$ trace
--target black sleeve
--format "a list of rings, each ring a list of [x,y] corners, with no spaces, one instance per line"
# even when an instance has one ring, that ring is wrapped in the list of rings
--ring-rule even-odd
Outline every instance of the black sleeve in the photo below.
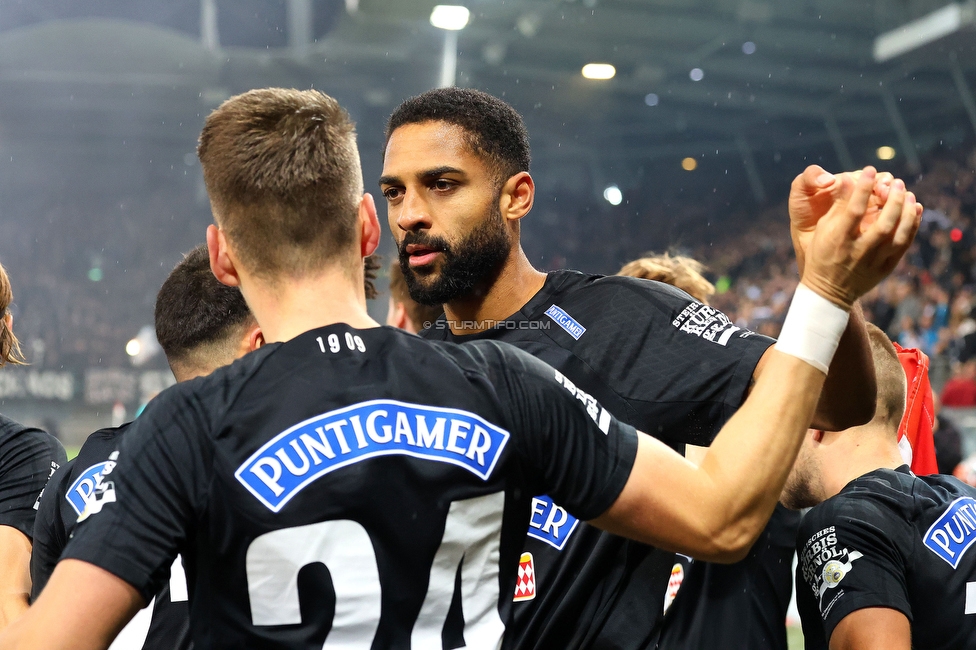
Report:
[[[579,293],[582,314],[592,318],[595,324],[581,338],[573,352],[629,404],[637,419],[631,422],[647,433],[670,443],[709,444],[724,423],[744,402],[756,365],[774,340],[738,327],[721,311],[696,301],[684,292],[663,283],[626,277],[605,277]]]
[[[70,481],[70,475],[76,460],[72,460],[57,470],[40,496],[33,531],[33,543],[30,568],[32,583],[31,599],[35,601],[49,579],[67,542],[67,535],[61,513],[63,501]]]
[[[499,352],[496,388],[509,417],[513,445],[524,474],[539,480],[535,493],[546,493],[579,519],[588,520],[603,514],[616,500],[628,479],[636,457],[637,434],[634,428],[618,421],[589,395],[576,388],[557,371],[543,362],[513,347],[495,343]]]
[[[906,564],[912,552],[913,531],[909,523],[875,501],[863,498],[849,498],[842,495],[813,508],[803,520],[797,540],[799,589],[805,589],[814,600],[827,645],[835,628],[843,618],[857,610],[872,607],[880,607],[898,610],[912,620],[906,581]]]
[[[27,428],[12,436],[8,437],[0,449],[0,525],[13,527],[32,539],[38,497],[54,471],[67,461],[64,450],[56,438],[39,429]]]
[[[62,557],[82,560],[100,567],[131,584],[148,603],[168,579],[171,565],[184,545],[189,529],[202,509],[206,496],[212,457],[207,415],[202,402],[189,389],[196,381],[172,387],[154,399],[127,432],[119,448],[115,466],[103,469],[101,487],[84,511]]]

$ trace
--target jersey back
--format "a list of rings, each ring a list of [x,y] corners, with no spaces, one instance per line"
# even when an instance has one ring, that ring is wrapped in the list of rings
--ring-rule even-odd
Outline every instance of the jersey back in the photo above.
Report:
[[[591,518],[607,510],[624,486],[636,453],[636,434],[630,426],[592,416],[545,365],[513,348],[490,342],[477,346],[438,345],[390,328],[362,330],[336,325],[310,331],[284,344],[271,344],[207,378],[175,386],[156,398],[125,436],[115,468],[103,475],[104,497],[89,505],[65,554],[101,566],[150,596],[165,579],[176,552],[183,552],[190,586],[191,627],[195,643],[207,648],[322,648],[497,647],[502,641],[512,601],[517,564],[532,494],[543,489],[558,495],[577,517]]]
[[[798,600],[807,648],[826,648],[836,626],[844,617],[862,608],[881,607],[901,611],[911,622],[913,647],[941,650],[976,647],[976,552],[971,550],[976,538],[976,489],[952,477],[939,475],[915,476],[904,465],[896,470],[879,469],[850,482],[839,494],[812,509],[803,519],[797,541],[798,562]]]
[[[555,367],[583,403],[599,403],[618,418],[682,451],[685,444],[707,445],[745,398],[756,364],[773,340],[736,327],[722,312],[698,302],[670,285],[627,277],[590,275],[571,271],[550,272],[543,288],[516,314],[483,333],[455,336],[444,316],[422,333],[425,338],[466,343],[482,340],[500,340],[516,346]],[[520,649],[607,647],[636,650],[653,643],[662,614],[675,555],[603,532],[575,519],[550,495],[536,495],[519,566],[533,576],[516,590],[514,630]]]

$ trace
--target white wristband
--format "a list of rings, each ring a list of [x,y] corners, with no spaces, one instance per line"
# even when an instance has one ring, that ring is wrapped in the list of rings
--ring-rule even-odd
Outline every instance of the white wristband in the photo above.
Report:
[[[778,351],[797,357],[820,370],[826,374],[841,337],[847,326],[850,313],[824,298],[801,283],[797,287],[778,340],[775,346]]]

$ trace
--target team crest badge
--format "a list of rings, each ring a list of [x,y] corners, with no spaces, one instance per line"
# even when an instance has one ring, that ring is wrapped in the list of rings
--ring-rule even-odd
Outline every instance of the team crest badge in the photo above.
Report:
[[[679,590],[684,578],[684,570],[681,563],[675,563],[672,568],[664,603],[664,612],[667,612],[670,606],[673,602]]]
[[[536,595],[536,580],[533,557],[531,553],[526,552],[521,555],[518,572],[518,577],[513,602],[519,602],[533,600]]]

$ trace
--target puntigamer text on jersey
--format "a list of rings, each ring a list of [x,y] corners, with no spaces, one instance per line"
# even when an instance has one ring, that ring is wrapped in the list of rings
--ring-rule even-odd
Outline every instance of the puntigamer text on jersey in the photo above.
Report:
[[[237,469],[235,476],[259,501],[276,513],[296,494],[318,477],[345,466],[373,457],[392,454],[405,455],[454,464],[470,471],[483,479],[489,477],[509,437],[508,432],[467,411],[413,404],[389,400],[372,400],[323,414],[300,423],[279,434],[263,446]]]

